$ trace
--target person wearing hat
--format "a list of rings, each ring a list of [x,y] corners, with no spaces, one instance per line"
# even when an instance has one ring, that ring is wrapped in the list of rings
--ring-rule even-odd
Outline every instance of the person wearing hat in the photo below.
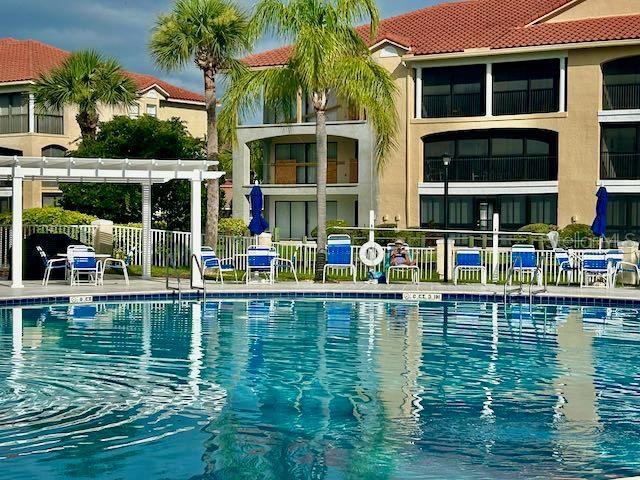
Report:
[[[392,251],[390,257],[390,262],[392,266],[398,266],[402,265],[411,266],[415,265],[415,263],[411,258],[404,242],[402,239],[397,239],[395,243]]]

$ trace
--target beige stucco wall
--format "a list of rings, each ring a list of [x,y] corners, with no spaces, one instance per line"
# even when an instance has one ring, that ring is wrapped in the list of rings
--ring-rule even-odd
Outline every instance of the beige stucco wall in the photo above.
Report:
[[[638,0],[585,0],[577,1],[571,8],[561,11],[556,15],[545,20],[545,23],[561,22],[577,20],[589,18],[619,15],[634,15],[638,14],[640,7]]]
[[[601,64],[609,60],[630,55],[640,55],[640,46],[574,49],[568,52],[567,79],[567,112],[510,116],[439,119],[414,119],[414,84],[413,73],[401,65],[399,58],[385,58],[378,60],[393,73],[402,101],[397,101],[400,124],[396,148],[388,158],[385,167],[380,173],[378,221],[384,217],[391,221],[398,217],[400,227],[420,225],[420,212],[418,185],[423,179],[423,136],[435,133],[461,130],[503,128],[531,128],[551,130],[558,133],[559,170],[558,175],[558,222],[561,226],[573,222],[590,223],[594,214],[595,202],[595,192],[599,178],[600,129],[598,113],[601,109],[602,85]]]

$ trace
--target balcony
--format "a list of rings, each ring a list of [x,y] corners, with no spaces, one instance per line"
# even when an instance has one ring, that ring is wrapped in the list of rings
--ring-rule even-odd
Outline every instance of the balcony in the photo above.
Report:
[[[557,180],[558,161],[557,156],[543,155],[522,155],[516,156],[466,157],[453,159],[449,167],[449,182],[506,182],[529,181],[544,181]],[[426,158],[424,165],[424,182],[442,182],[444,178],[444,166],[441,158]]]
[[[280,185],[316,185],[316,179],[317,163],[305,162],[299,162],[295,160],[279,160],[276,162],[269,163],[265,180],[265,184]],[[358,183],[358,163],[357,159],[341,160],[329,159],[327,163],[327,184],[331,185],[344,184],[353,184]]]
[[[603,110],[621,110],[640,109],[640,84],[635,83],[626,84],[604,85],[603,90]]]
[[[437,118],[456,117],[477,116],[484,115],[484,97],[482,93],[466,93],[462,94],[423,95],[423,118]]]
[[[552,87],[545,89],[521,90],[502,91],[493,93],[493,111],[495,115],[509,115],[539,113],[546,113],[558,111],[558,91]]]
[[[604,180],[640,180],[640,153],[615,153],[601,152],[600,178]]]

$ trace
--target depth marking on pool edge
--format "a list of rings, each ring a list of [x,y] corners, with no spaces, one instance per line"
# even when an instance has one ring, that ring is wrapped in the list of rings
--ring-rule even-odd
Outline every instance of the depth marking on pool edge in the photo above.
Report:
[[[69,303],[72,304],[89,303],[93,302],[93,296],[89,295],[85,295],[83,296],[79,295],[77,296],[70,296],[69,299]]]
[[[403,292],[402,296],[403,300],[420,301],[431,301],[438,302],[442,301],[442,293],[413,292]]]

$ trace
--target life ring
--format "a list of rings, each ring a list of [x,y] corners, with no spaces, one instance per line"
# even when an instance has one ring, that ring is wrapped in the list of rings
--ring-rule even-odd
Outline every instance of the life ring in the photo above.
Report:
[[[383,247],[377,243],[372,241],[368,241],[360,247],[359,254],[360,259],[363,264],[369,267],[374,267],[378,265],[383,262],[385,253]]]

